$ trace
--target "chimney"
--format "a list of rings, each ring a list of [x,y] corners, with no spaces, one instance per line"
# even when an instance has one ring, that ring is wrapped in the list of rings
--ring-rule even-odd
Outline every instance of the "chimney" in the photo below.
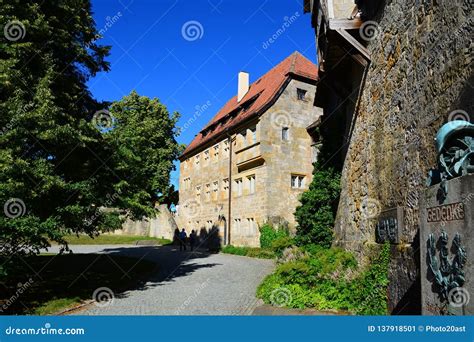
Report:
[[[245,72],[239,72],[238,77],[238,91],[237,102],[240,102],[243,97],[245,96],[249,89],[249,74]]]

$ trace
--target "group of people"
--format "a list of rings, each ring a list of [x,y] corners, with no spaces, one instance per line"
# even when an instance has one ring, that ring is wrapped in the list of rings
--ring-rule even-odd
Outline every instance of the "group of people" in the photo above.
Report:
[[[191,251],[193,251],[197,241],[197,235],[195,230],[192,230],[188,239],[188,236],[185,229],[183,227],[181,231],[177,228],[176,228],[174,232],[174,236],[173,239],[175,243],[179,244],[180,251],[186,251],[187,242],[189,241],[189,243]]]

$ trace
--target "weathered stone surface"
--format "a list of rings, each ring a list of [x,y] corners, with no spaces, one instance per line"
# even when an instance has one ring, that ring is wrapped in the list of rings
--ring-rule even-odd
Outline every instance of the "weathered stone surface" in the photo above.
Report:
[[[473,74],[472,59],[473,9],[471,1],[407,1],[388,1],[378,21],[380,34],[368,44],[372,60],[368,70],[366,81],[361,95],[359,109],[354,116],[354,128],[344,166],[342,177],[342,192],[335,226],[336,243],[364,255],[364,244],[374,242],[376,215],[368,215],[362,204],[369,200],[375,203],[379,211],[398,206],[404,209],[404,218],[401,244],[410,249],[420,227],[420,195],[423,191],[428,170],[437,164],[437,156],[433,139],[441,125],[453,117],[449,115],[455,110],[463,110],[472,116],[473,103],[472,88]],[[397,280],[390,290],[392,306],[398,303],[413,284],[415,264],[407,258],[404,265],[395,262],[391,274],[392,280]]]
[[[143,220],[135,221],[127,219],[122,226],[122,229],[113,231],[115,235],[131,235],[146,236],[164,238],[172,240],[174,230],[177,226],[175,221],[174,214],[170,212],[166,205],[161,205],[157,208],[159,212],[156,217],[152,219],[148,218],[144,218]]]

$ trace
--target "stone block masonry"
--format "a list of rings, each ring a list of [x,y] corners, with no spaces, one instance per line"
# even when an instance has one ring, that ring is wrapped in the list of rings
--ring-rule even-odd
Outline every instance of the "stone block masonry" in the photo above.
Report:
[[[378,211],[401,206],[404,212],[403,229],[401,233],[401,243],[397,248],[401,252],[393,259],[390,272],[397,281],[390,290],[391,302],[398,303],[415,282],[417,270],[417,241],[420,224],[420,197],[425,186],[428,170],[436,165],[437,160],[434,139],[439,128],[461,111],[468,120],[473,121],[473,66],[472,61],[473,7],[470,1],[396,1],[388,1],[379,18],[376,38],[368,43],[371,59],[358,110],[353,117],[353,131],[343,169],[341,198],[335,226],[336,243],[363,255],[366,243],[375,243],[375,215],[367,215],[366,204],[371,202]]]

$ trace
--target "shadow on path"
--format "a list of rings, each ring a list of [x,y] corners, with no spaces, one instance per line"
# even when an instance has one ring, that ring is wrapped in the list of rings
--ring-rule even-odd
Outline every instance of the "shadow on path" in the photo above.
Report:
[[[78,253],[59,255],[54,254],[26,257],[19,257],[15,259],[8,275],[0,284],[0,314],[43,314],[56,312],[66,305],[70,305],[81,301],[94,299],[93,294],[98,288],[109,288],[117,299],[128,297],[130,291],[140,291],[174,281],[179,277],[185,277],[202,268],[210,268],[220,264],[214,263],[206,263],[199,260],[207,258],[210,254],[201,251],[193,252],[181,252],[173,246],[110,247],[94,250],[89,247],[79,246],[72,246]]]
[[[176,278],[187,276],[199,269],[205,268],[209,268],[222,264],[216,263],[202,263],[199,260],[209,257],[211,254],[202,250],[180,252],[178,246],[145,246],[143,247],[137,247],[129,248],[125,247],[111,248],[104,249],[101,253],[105,253],[108,255],[119,255],[137,258],[139,260],[145,260],[153,262],[156,264],[155,272],[143,278],[141,289],[161,285],[165,283],[175,281]]]

